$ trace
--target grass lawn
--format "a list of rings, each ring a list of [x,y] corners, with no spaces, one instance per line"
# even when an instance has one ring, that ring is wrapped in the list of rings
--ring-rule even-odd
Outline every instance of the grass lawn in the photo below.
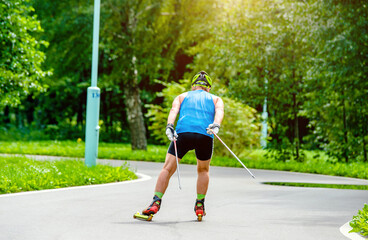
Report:
[[[329,161],[327,157],[323,152],[309,151],[304,151],[307,159],[303,162],[292,161],[280,162],[273,159],[264,158],[265,150],[255,149],[257,150],[246,150],[241,153],[236,153],[243,162],[248,168],[278,170],[311,173],[367,179],[368,179],[368,163],[357,162],[345,163],[333,163]],[[33,141],[29,142],[15,141],[14,142],[0,141],[0,153],[26,154],[45,155],[76,157],[84,157],[84,142],[70,141]],[[102,159],[113,159],[164,162],[165,157],[167,150],[167,146],[148,145],[147,151],[138,150],[132,152],[130,144],[106,143],[99,143],[98,157]],[[242,167],[240,163],[234,158],[230,156],[218,156],[215,152],[211,164],[213,166],[236,167]],[[193,150],[183,158],[181,163],[188,164],[197,164]],[[318,154],[318,158],[312,157]]]
[[[0,194],[17,192],[59,188],[75,186],[98,184],[116,182],[137,179],[137,175],[129,170],[127,166],[118,167],[114,167],[103,165],[99,165],[90,168],[86,167],[82,161],[76,160],[50,161],[38,161],[29,159],[25,157],[0,157]]]

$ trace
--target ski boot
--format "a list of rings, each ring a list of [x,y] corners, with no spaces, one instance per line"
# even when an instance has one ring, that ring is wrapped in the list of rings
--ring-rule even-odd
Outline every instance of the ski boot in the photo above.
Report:
[[[162,200],[163,199],[161,199],[157,196],[156,195],[153,197],[153,201],[149,207],[142,211],[142,214],[147,215],[147,216],[152,214],[152,215],[157,213],[159,211]]]
[[[194,210],[197,216],[197,220],[200,221],[202,221],[203,216],[207,215],[206,214],[204,204],[205,199],[199,200],[197,198],[195,205]],[[200,206],[198,206],[198,204],[203,204]]]
[[[142,220],[151,221],[153,217],[153,215],[157,213],[159,211],[162,200],[157,196],[155,195],[153,199],[153,201],[150,206],[146,208],[146,209],[142,211],[142,214],[141,214],[138,212],[133,216],[134,218]]]

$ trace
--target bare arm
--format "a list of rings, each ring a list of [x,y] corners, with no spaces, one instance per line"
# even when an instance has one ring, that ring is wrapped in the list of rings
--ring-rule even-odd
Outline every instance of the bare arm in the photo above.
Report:
[[[177,96],[174,100],[172,104],[172,107],[169,114],[167,123],[170,124],[174,124],[175,121],[178,113],[179,113],[181,104],[180,98],[180,94],[179,96]]]
[[[216,123],[220,125],[221,125],[224,115],[224,105],[223,101],[219,96],[215,105],[215,114],[214,123]]]

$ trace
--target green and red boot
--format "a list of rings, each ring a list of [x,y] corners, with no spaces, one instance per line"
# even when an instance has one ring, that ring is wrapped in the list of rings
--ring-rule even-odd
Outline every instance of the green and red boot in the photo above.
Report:
[[[160,209],[161,204],[162,200],[163,199],[159,198],[156,194],[153,198],[153,202],[144,210],[142,212],[143,215],[147,215],[147,216],[156,214]]]
[[[205,216],[206,215],[204,203],[205,199],[204,198],[200,200],[198,199],[196,199],[196,201],[194,209],[196,216],[197,214],[197,219],[198,221],[202,221],[203,216]]]

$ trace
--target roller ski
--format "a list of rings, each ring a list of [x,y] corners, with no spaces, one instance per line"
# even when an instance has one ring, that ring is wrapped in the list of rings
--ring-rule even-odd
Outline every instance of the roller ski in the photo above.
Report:
[[[133,215],[134,220],[135,219],[146,221],[151,221],[153,217],[153,214],[149,215],[147,215],[141,214],[139,211],[137,212]]]
[[[133,215],[133,218],[136,219],[146,221],[151,221],[154,215],[155,214],[159,211],[162,200],[158,196],[154,196],[153,201],[149,207],[142,211],[142,213],[138,212]]]
[[[202,219],[206,214],[204,204],[204,199],[200,200],[197,199],[195,205],[194,210],[197,217],[198,222],[199,221],[202,221]]]

